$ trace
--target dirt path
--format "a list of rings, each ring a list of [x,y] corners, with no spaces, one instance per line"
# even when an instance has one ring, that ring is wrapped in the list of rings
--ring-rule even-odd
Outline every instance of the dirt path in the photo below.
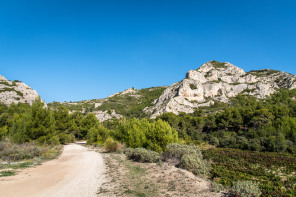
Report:
[[[81,197],[90,197],[95,196],[98,190],[104,181],[103,173],[105,169],[102,157],[98,152],[90,151],[85,147],[75,144],[71,144],[64,146],[64,150],[60,157],[57,159],[46,162],[39,166],[32,168],[25,169],[15,176],[10,177],[0,178],[0,196],[4,196],[8,197],[13,196],[20,196],[24,197],[28,196],[49,197],[47,196],[62,197]]]

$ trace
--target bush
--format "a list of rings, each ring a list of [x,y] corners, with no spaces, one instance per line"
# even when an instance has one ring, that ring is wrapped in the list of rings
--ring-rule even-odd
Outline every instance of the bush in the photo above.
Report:
[[[214,182],[212,182],[211,185],[211,191],[216,192],[221,192],[225,190],[224,186],[221,184]]]
[[[52,137],[48,140],[48,144],[50,145],[57,146],[55,145],[60,145],[59,137],[58,136],[54,136]]]
[[[75,138],[73,134],[66,134],[62,133],[58,135],[59,139],[59,141],[61,144],[65,144],[72,143],[73,142]]]
[[[210,170],[210,163],[205,160],[201,157],[195,154],[185,154],[181,159],[181,161],[179,165],[177,166],[191,172],[197,175],[205,175],[209,174]]]
[[[190,84],[190,88],[193,90],[197,89],[197,86],[194,84]]]
[[[170,161],[173,162],[177,165],[181,162],[181,158],[185,155],[190,154],[197,155],[198,157],[202,157],[202,155],[200,150],[198,147],[191,145],[185,145],[179,144],[173,143],[175,144],[170,144],[167,146],[167,150],[164,154],[164,158],[166,161]]]
[[[242,181],[238,181],[234,183],[230,190],[230,194],[234,196],[245,197],[257,197],[261,195],[261,192],[258,186],[258,184],[251,181],[247,181],[243,182]]]
[[[120,143],[114,140],[114,139],[110,137],[108,138],[107,138],[104,144],[104,148],[105,148],[107,152],[116,152],[118,150],[119,146]]]
[[[206,175],[209,173],[210,169],[210,163],[203,159],[202,153],[198,147],[191,145],[171,144],[170,143],[167,147],[167,151],[164,155],[164,160],[168,162],[172,163],[176,166],[184,169],[193,173],[197,175]]]
[[[36,145],[32,143],[20,144],[12,144],[8,142],[0,142],[0,157],[1,159],[11,161],[15,161],[27,159],[31,159],[42,155],[44,151],[43,148]]]
[[[152,163],[159,162],[160,160],[160,154],[154,151],[149,150],[142,148],[138,148],[134,149],[130,148],[127,148],[125,151],[126,156],[130,159],[139,162],[145,162]]]

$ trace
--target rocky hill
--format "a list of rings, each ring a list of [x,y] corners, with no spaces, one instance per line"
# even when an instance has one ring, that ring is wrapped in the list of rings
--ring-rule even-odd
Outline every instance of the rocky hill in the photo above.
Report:
[[[3,76],[0,75],[0,103],[5,103],[3,104],[9,105],[12,103],[19,103],[19,102],[23,103],[27,103],[31,105],[34,100],[39,97],[38,93],[29,86],[22,82],[17,80],[13,81],[8,80]]]
[[[196,108],[204,106],[209,106],[216,101],[227,103],[231,97],[234,97],[241,93],[244,94],[252,95],[258,98],[263,98],[275,92],[277,89],[282,88],[292,89],[296,88],[296,78],[294,75],[279,71],[267,69],[247,72],[242,69],[227,62],[209,61],[196,70],[191,70],[187,72],[185,79],[172,85],[166,89],[160,97],[155,100],[151,106],[144,109],[145,113],[149,114],[152,119],[165,112],[172,112],[176,114],[181,112],[192,113]]]
[[[76,111],[79,111],[85,114],[93,112],[96,116],[101,122],[106,120],[113,119],[117,119],[123,117],[123,116],[128,117],[148,117],[144,112],[144,108],[151,106],[152,102],[159,97],[162,93],[167,87],[165,86],[160,87],[156,87],[141,89],[130,88],[122,92],[116,93],[104,99],[97,99],[89,100],[74,102],[55,102],[47,104],[52,108],[55,109],[60,105],[65,105],[70,111],[72,113]]]
[[[282,88],[292,89],[296,88],[296,78],[294,75],[275,70],[266,69],[247,72],[240,68],[230,63],[226,62],[211,61],[204,64],[196,70],[191,70],[187,72],[185,79],[170,86],[165,86],[141,89],[130,88],[122,92],[116,93],[104,99],[98,99],[75,102],[54,102],[49,104],[49,107],[56,108],[60,105],[66,106],[71,112],[80,111],[83,113],[88,113],[93,112],[100,121],[103,121],[115,118],[128,117],[149,117],[154,118],[165,112],[172,112],[176,114],[182,112],[189,113],[193,113],[196,108],[210,106],[216,102],[227,103],[231,97],[235,97],[239,94],[246,94],[254,96],[258,98],[264,98]]]

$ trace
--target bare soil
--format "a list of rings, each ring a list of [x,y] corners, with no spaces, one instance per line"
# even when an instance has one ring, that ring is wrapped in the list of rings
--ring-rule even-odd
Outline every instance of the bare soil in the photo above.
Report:
[[[143,197],[147,196],[160,197],[178,196],[193,197],[214,197],[223,196],[219,193],[211,192],[210,187],[210,182],[202,178],[200,178],[185,170],[177,168],[171,165],[164,163],[157,164],[153,163],[140,163],[131,161],[126,159],[125,155],[121,154],[103,154],[106,165],[106,174],[107,182],[103,183],[100,189],[99,196],[105,197],[106,196],[139,196]]]

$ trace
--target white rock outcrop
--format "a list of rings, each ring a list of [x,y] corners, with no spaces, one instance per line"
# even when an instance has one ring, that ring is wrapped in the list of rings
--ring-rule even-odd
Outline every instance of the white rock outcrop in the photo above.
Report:
[[[16,104],[20,102],[23,103],[27,103],[31,105],[34,100],[39,97],[38,93],[25,83],[18,81],[11,82],[11,81],[6,79],[5,77],[0,75],[0,102],[9,105],[12,103],[16,103]]]
[[[166,89],[160,97],[154,101],[152,106],[144,109],[144,110],[148,115],[149,113],[152,119],[165,112],[172,112],[176,114],[181,112],[190,113],[194,112],[195,109],[202,106],[208,106],[212,104],[216,101],[224,102],[228,102],[230,97],[234,97],[241,93],[252,95],[258,98],[263,98],[275,92],[277,88],[285,88],[292,89],[296,88],[296,76],[286,73],[267,69],[263,70],[246,72],[242,69],[227,62],[223,63],[215,61],[211,61],[202,65],[199,69],[188,71],[185,79],[172,85]]]

